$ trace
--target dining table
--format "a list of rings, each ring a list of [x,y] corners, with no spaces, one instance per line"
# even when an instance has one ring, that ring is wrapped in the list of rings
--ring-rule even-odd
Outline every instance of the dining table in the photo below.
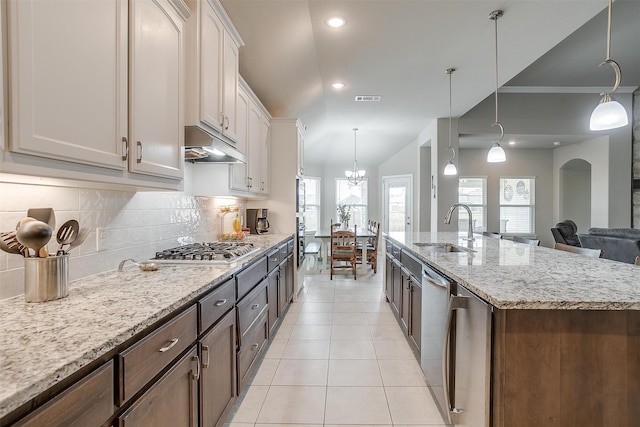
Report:
[[[320,256],[322,260],[322,269],[328,269],[329,267],[331,230],[327,226],[316,231],[314,237],[322,241],[320,252]],[[356,240],[361,241],[367,241],[371,238],[377,237],[375,233],[364,227],[356,227]],[[367,269],[367,265],[364,261],[361,266],[365,270]],[[355,228],[349,228],[346,230],[353,232]],[[328,256],[323,256],[325,252]],[[345,230],[341,228],[340,230]]]

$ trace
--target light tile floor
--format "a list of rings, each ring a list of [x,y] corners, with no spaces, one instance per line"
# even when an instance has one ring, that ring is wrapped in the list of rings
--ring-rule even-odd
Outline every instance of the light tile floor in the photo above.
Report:
[[[289,427],[313,427],[420,426],[445,427],[426,385],[422,372],[399,326],[383,296],[383,270],[379,266],[378,273],[360,271],[356,281],[344,273],[338,273],[331,282],[327,273],[315,274],[307,272],[304,289],[285,315],[253,378],[243,392],[227,421],[227,427],[272,427],[278,425]]]

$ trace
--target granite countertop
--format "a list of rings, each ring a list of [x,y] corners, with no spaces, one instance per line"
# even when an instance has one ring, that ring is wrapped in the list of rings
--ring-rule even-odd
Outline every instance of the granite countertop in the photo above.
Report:
[[[505,239],[496,239],[476,235],[472,247],[473,252],[461,252],[437,253],[415,245],[415,243],[452,243],[467,249],[466,233],[389,233],[388,237],[407,248],[422,260],[436,268],[499,309],[555,309],[606,310],[640,310],[640,266],[603,259],[594,258],[544,247],[535,247]]]
[[[71,282],[68,297],[43,303],[26,303],[23,295],[0,302],[0,418],[4,416],[60,381],[118,346],[136,334],[219,284],[246,265],[292,235],[272,234],[246,238],[262,250],[239,262],[226,265],[188,264],[158,264],[158,271],[144,272],[131,264],[121,272],[110,271]]]

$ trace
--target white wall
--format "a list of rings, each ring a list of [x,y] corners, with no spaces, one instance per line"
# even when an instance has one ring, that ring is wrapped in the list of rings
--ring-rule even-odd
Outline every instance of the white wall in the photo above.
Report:
[[[559,189],[560,207],[559,205],[560,218],[565,219],[571,219],[576,223],[579,233],[584,233],[589,229],[591,222],[591,168],[590,164],[582,160],[572,160],[560,169]],[[577,162],[579,167],[575,168]]]
[[[590,227],[628,227],[631,225],[613,225],[610,217],[611,205],[617,203],[620,198],[617,193],[623,193],[623,188],[614,193],[610,193],[610,177],[616,173],[610,173],[610,148],[609,137],[604,136],[559,148],[553,151],[554,217],[556,222],[566,218],[561,218],[559,209],[561,196],[560,189],[560,169],[568,162],[575,159],[582,159],[591,164],[591,212]],[[630,216],[630,190],[626,193],[627,203],[622,204],[618,209],[627,209]]]
[[[0,230],[13,230],[17,221],[26,216],[27,208],[50,207],[55,209],[57,228],[68,219],[77,219],[81,226],[91,229],[88,239],[71,253],[69,270],[70,281],[102,272],[116,269],[121,260],[129,258],[143,260],[153,257],[156,251],[194,242],[216,240],[220,225],[220,219],[217,214],[217,205],[240,204],[244,213],[244,203],[242,199],[196,197],[180,192],[133,192],[61,187],[46,185],[32,185],[0,182]],[[22,294],[24,290],[23,257],[0,252],[0,299]],[[96,249],[96,227],[105,228],[108,235],[106,248],[99,253]],[[56,252],[57,245],[54,236],[48,246],[50,253]],[[226,230],[231,228],[232,215],[227,215]]]
[[[508,160],[504,163],[487,163],[486,157],[489,146],[485,149],[460,149],[459,176],[487,176],[487,231],[500,231],[499,216],[499,177],[531,176],[536,178],[535,207],[536,211],[535,220],[536,235],[541,241],[541,245],[552,247],[554,242],[550,229],[555,224],[553,204],[553,154],[551,150],[505,149]],[[452,220],[451,224],[457,224],[457,213]]]

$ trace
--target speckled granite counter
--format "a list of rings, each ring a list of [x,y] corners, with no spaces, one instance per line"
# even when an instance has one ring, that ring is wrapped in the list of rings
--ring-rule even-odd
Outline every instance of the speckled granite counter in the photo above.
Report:
[[[118,346],[136,334],[217,285],[255,259],[265,254],[270,248],[291,237],[291,235],[250,236],[248,240],[263,249],[242,262],[228,265],[182,264],[160,264],[158,271],[144,272],[135,267],[129,267],[121,272],[112,271],[71,282],[68,298],[36,304],[25,303],[23,295],[0,302],[0,418],[60,381]]]
[[[593,310],[640,310],[640,267],[604,259],[593,258],[543,247],[535,247],[506,240],[488,238],[477,235],[472,247],[473,252],[460,252],[438,253],[419,247],[414,243],[451,243],[467,248],[467,242],[461,238],[467,237],[456,233],[389,233],[391,240],[406,247],[424,261],[434,266],[497,308],[506,309],[570,309]]]

